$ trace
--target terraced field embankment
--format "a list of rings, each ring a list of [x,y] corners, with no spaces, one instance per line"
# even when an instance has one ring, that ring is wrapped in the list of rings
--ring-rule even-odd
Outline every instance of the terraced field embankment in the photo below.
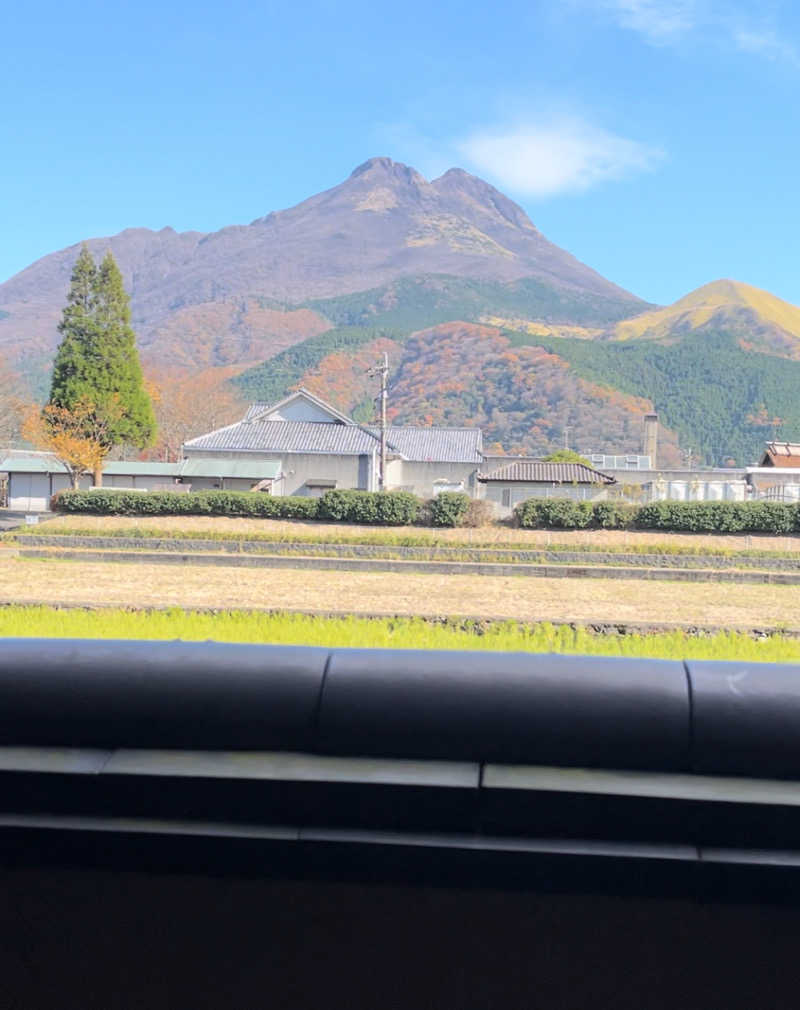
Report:
[[[166,564],[331,571],[413,573],[453,575],[512,576],[539,578],[633,579],[763,584],[800,585],[800,558],[775,556],[622,553],[618,552],[507,549],[501,548],[395,546],[391,545],[272,542],[258,540],[60,535],[46,534],[17,534],[13,540],[21,557],[100,562]]]
[[[603,565],[689,569],[756,569],[762,571],[800,572],[800,556],[770,555],[765,552],[739,552],[723,554],[603,551],[592,549],[579,550],[457,546],[408,546],[387,544],[274,541],[239,539],[170,538],[151,536],[136,537],[85,535],[17,534],[13,540],[22,547],[55,547],[72,549],[165,551],[183,553],[212,553],[371,559],[387,559],[408,561],[525,564]]]

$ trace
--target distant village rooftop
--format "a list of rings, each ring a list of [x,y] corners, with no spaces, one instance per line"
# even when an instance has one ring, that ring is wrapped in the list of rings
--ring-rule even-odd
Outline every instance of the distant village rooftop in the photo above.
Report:
[[[565,483],[578,484],[616,484],[616,478],[580,463],[532,461],[516,461],[486,474],[479,474],[477,479],[481,482]]]
[[[796,468],[800,468],[800,443],[782,442],[769,442],[759,464],[762,467]]]

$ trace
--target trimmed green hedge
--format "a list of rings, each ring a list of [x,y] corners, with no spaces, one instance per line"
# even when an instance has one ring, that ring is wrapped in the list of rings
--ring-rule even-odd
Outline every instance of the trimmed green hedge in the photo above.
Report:
[[[79,491],[63,491],[54,496],[52,506],[55,511],[101,515],[199,515],[291,519],[304,519],[386,525],[408,525],[416,519],[421,503],[415,496],[404,492],[329,491],[320,498],[291,496],[277,497],[262,493],[208,490],[192,493],[131,491],[99,488]]]
[[[742,502],[694,502],[690,503],[665,501],[652,503],[639,508],[636,517],[636,526],[646,529],[667,529],[684,532],[752,532],[782,534],[800,531],[800,510],[797,505],[764,501]]]
[[[519,504],[514,511],[518,524],[525,528],[583,529],[593,525],[593,504],[589,502],[576,502],[569,499],[530,499]]]
[[[260,492],[206,491],[192,493],[128,491],[99,488],[77,491],[63,491],[54,496],[52,506],[55,511],[101,515],[207,515],[264,518],[313,519],[317,517],[318,499],[305,497],[274,497]]]
[[[582,529],[587,528],[626,529],[649,529],[673,532],[710,532],[733,533],[739,532],[781,534],[800,532],[800,505],[760,501],[752,502],[689,502],[663,501],[637,507],[613,502],[576,502],[566,499],[530,499],[516,506],[514,512],[516,524],[524,528]]]
[[[317,518],[330,521],[364,524],[391,525],[409,525],[416,520],[422,503],[417,497],[409,493],[397,491],[381,492],[372,492],[353,490],[331,490],[322,495],[318,503]]]
[[[307,497],[275,497],[262,493],[213,490],[190,493],[133,491],[100,488],[76,491],[62,491],[53,497],[52,506],[55,511],[101,515],[204,515],[285,519],[303,519],[378,525],[408,525],[423,518],[434,526],[453,527],[463,525],[472,501],[465,492],[444,492],[425,504],[407,492],[328,491],[319,499]],[[779,534],[800,533],[800,505],[771,502],[657,502],[638,507],[612,502],[577,502],[567,499],[530,499],[517,506],[514,513],[517,525],[524,528],[583,529],[648,529],[676,532],[764,533]]]

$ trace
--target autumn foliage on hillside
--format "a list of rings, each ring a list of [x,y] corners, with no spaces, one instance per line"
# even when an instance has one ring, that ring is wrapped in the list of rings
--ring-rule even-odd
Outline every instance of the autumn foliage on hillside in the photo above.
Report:
[[[481,426],[486,444],[499,443],[509,453],[542,454],[562,445],[568,428],[570,445],[584,452],[628,453],[641,451],[644,414],[653,410],[651,402],[580,379],[563,359],[538,347],[513,347],[497,328],[459,322],[445,324],[417,333],[402,344],[378,340],[354,353],[330,355],[302,378],[302,384],[347,410],[377,392],[366,371],[383,349],[389,351],[391,368],[390,415],[395,423],[452,426]],[[662,429],[660,460],[662,465],[679,464],[680,457],[674,435]]]
[[[259,299],[244,298],[236,300],[223,300],[190,305],[175,310],[153,335],[142,340],[143,354],[161,367],[209,367],[234,364],[244,367],[258,363],[293,345],[330,328],[330,323],[317,313],[305,308],[282,310],[262,305]]]
[[[397,361],[402,353],[402,346],[397,341],[381,337],[354,351],[341,351],[330,354],[315,368],[307,372],[299,384],[343,411],[351,412],[356,408],[360,422],[374,421],[376,409],[372,404],[377,395],[376,379],[368,374],[385,352],[391,361]]]

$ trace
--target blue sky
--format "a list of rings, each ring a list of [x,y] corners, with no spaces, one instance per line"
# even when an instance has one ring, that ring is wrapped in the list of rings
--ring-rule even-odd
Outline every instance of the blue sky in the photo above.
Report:
[[[523,205],[542,232],[619,284],[652,301],[666,303],[719,276],[744,280],[800,304],[798,177],[800,161],[800,12],[788,2],[718,3],[714,0],[559,0],[498,3],[406,0],[401,4],[322,0],[299,3],[192,2],[86,3],[68,6],[48,1],[16,7],[6,18],[0,80],[3,143],[0,147],[0,281],[37,258],[76,241],[134,226],[208,230],[251,220],[336,184],[367,157],[386,154],[433,176],[456,164],[486,178]]]

